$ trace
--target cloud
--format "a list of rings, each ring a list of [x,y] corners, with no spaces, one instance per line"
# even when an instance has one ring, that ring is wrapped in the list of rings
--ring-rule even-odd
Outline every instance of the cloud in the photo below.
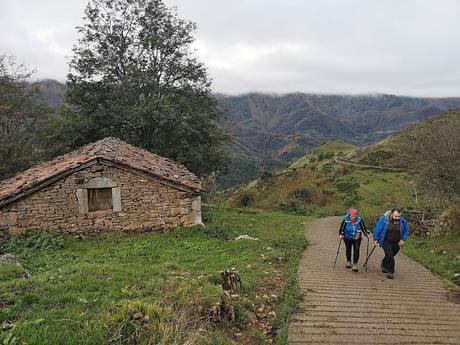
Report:
[[[234,94],[255,91],[282,93],[296,91],[327,93],[370,93],[383,92],[403,95],[426,96],[460,96],[460,36],[460,28],[456,17],[460,10],[460,2],[453,0],[385,0],[324,0],[320,1],[308,0],[239,0],[235,1],[203,0],[165,0],[169,6],[176,6],[180,17],[196,22],[198,26],[194,47],[198,55],[208,68],[215,91]],[[19,60],[37,70],[37,78],[49,77],[64,81],[71,49],[78,39],[75,27],[81,23],[86,0],[20,0],[1,0],[0,5],[0,53],[6,52],[17,56]]]

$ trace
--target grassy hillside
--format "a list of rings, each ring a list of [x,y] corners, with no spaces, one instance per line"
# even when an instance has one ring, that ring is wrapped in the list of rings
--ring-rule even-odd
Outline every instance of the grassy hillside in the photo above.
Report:
[[[447,137],[439,137],[440,133],[447,133],[453,137],[452,144],[459,144],[460,136],[460,109],[454,109],[442,115],[434,117],[409,128],[375,144],[355,151],[348,155],[347,161],[364,164],[384,166],[403,169],[407,171],[419,171],[423,170],[432,162],[429,160],[424,160],[420,155],[424,153],[419,150],[422,148],[415,143],[422,141],[432,144],[428,153],[430,156],[452,154],[449,147],[446,142]],[[430,142],[430,136],[435,136],[436,141]],[[458,151],[458,146],[456,145],[452,147]],[[459,159],[453,155],[453,158]]]
[[[355,147],[342,141],[335,141],[320,146],[292,164],[289,168],[273,174],[266,174],[244,187],[237,190],[229,199],[228,204],[241,207],[248,206],[259,208],[280,210],[295,214],[308,214],[331,215],[342,214],[348,207],[357,207],[373,217],[389,207],[396,205],[413,206],[415,201],[412,189],[414,182],[408,173],[363,168],[336,163],[335,159],[355,150]]]
[[[300,168],[306,166],[314,161],[314,159],[318,160],[318,156],[320,161],[327,158],[331,158],[331,154],[341,157],[346,154],[356,151],[357,146],[347,143],[341,140],[336,140],[322,145],[315,149],[311,152],[297,160],[291,164],[290,169]]]
[[[177,229],[168,233],[112,234],[79,240],[54,234],[30,234],[26,237],[9,239],[3,249],[16,254],[32,275],[29,279],[22,278],[22,270],[10,265],[0,264],[0,338],[4,344],[191,344],[263,344],[276,337],[279,344],[284,344],[289,316],[296,304],[297,298],[295,279],[299,256],[305,245],[303,223],[307,218],[249,210],[234,210],[210,207],[205,212],[206,228]],[[242,289],[240,297],[226,297],[219,285],[220,271],[234,266],[241,273]],[[209,309],[223,300],[234,306],[236,317],[234,322],[224,319],[222,324],[215,326],[209,322]],[[234,241],[235,237],[244,234],[259,239]],[[16,342],[6,341],[14,337]]]

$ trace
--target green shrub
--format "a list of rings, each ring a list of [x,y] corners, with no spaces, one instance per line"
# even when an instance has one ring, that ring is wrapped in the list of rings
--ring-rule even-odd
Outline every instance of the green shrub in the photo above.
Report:
[[[12,236],[4,243],[3,248],[4,251],[10,253],[24,255],[32,254],[45,251],[62,249],[64,245],[64,239],[63,235],[52,231],[39,231],[27,230],[19,236]]]
[[[247,207],[251,206],[254,202],[254,195],[251,193],[247,192],[243,192],[240,197],[239,205],[242,207]]]
[[[215,239],[224,240],[229,240],[233,237],[232,236],[231,232],[230,234],[227,228],[220,226],[216,224],[212,224],[207,226],[206,226],[201,229],[201,233],[205,234],[210,237]]]
[[[329,164],[324,164],[326,165],[322,166],[321,171],[325,174],[329,174],[333,172],[333,166]]]
[[[334,153],[332,152],[320,152],[320,154],[318,156],[318,161],[320,161],[332,158],[333,156],[334,158]]]
[[[266,171],[262,173],[261,178],[262,180],[270,178],[276,175],[275,174],[273,171]]]
[[[235,326],[239,328],[243,328],[246,325],[251,321],[252,321],[252,316],[249,310],[250,310],[251,306],[249,303],[247,304],[241,302],[239,303],[233,303],[235,315]]]
[[[23,296],[21,304],[22,304],[22,307],[29,307],[34,304],[38,303],[40,301],[40,297],[38,295],[28,292],[30,293],[27,293]]]
[[[360,184],[356,181],[346,180],[340,180],[335,183],[337,190],[343,193],[349,193],[353,191],[357,188],[358,188]]]
[[[354,192],[347,194],[344,198],[344,205],[347,207],[356,207],[363,198]]]
[[[460,233],[460,202],[457,202],[447,211],[445,215],[445,219],[447,220],[449,227],[449,231]]]
[[[286,213],[294,215],[307,215],[310,213],[307,209],[302,203],[297,200],[289,200],[286,202],[281,202],[278,207],[279,210]]]
[[[308,188],[304,187],[300,188],[299,188],[289,193],[289,198],[298,200],[304,203],[311,203],[312,194],[310,190]]]
[[[7,281],[12,279],[21,278],[23,274],[23,270],[15,265],[12,264],[0,263],[0,276],[3,281]],[[1,307],[1,301],[0,303],[0,309]]]
[[[213,222],[212,213],[208,208],[204,207],[202,209],[202,220],[204,224]]]
[[[9,242],[10,238],[9,234],[8,233],[5,229],[0,229],[0,254],[2,254],[6,253],[5,247],[7,242]]]
[[[355,169],[351,166],[345,166],[342,170],[342,174],[344,175],[348,175],[352,173],[354,170]]]

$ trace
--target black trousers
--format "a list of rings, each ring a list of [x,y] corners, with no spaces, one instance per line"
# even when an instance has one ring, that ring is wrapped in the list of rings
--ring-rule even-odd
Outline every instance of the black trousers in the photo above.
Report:
[[[384,241],[383,246],[383,251],[384,249],[385,256],[382,260],[382,265],[387,269],[388,273],[390,273],[394,274],[395,272],[395,263],[394,256],[399,252],[400,248],[398,244],[393,242]]]
[[[353,262],[354,264],[358,263],[359,258],[360,250],[361,239],[353,240],[349,240],[344,238],[344,242],[346,247],[346,253],[347,261],[351,261],[351,256],[352,246],[353,248]]]

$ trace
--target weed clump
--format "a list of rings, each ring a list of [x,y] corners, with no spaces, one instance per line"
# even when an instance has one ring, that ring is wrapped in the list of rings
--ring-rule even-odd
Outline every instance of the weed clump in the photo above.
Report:
[[[220,240],[227,240],[225,241],[232,239],[232,235],[227,228],[215,224],[211,224],[206,226],[201,229],[201,232],[211,238],[217,239]]]
[[[23,256],[31,255],[40,252],[60,249],[64,247],[64,238],[62,234],[50,231],[39,231],[27,230],[19,236],[12,236],[6,239],[2,246],[2,250],[6,253],[11,253]]]
[[[156,303],[151,303],[140,301],[136,301],[120,306],[116,312],[108,317],[105,323],[105,339],[107,344],[119,345],[146,344],[193,344],[199,344],[201,337],[198,333],[190,333],[189,327],[190,327],[186,313],[179,313],[175,312],[170,308],[162,306]]]

